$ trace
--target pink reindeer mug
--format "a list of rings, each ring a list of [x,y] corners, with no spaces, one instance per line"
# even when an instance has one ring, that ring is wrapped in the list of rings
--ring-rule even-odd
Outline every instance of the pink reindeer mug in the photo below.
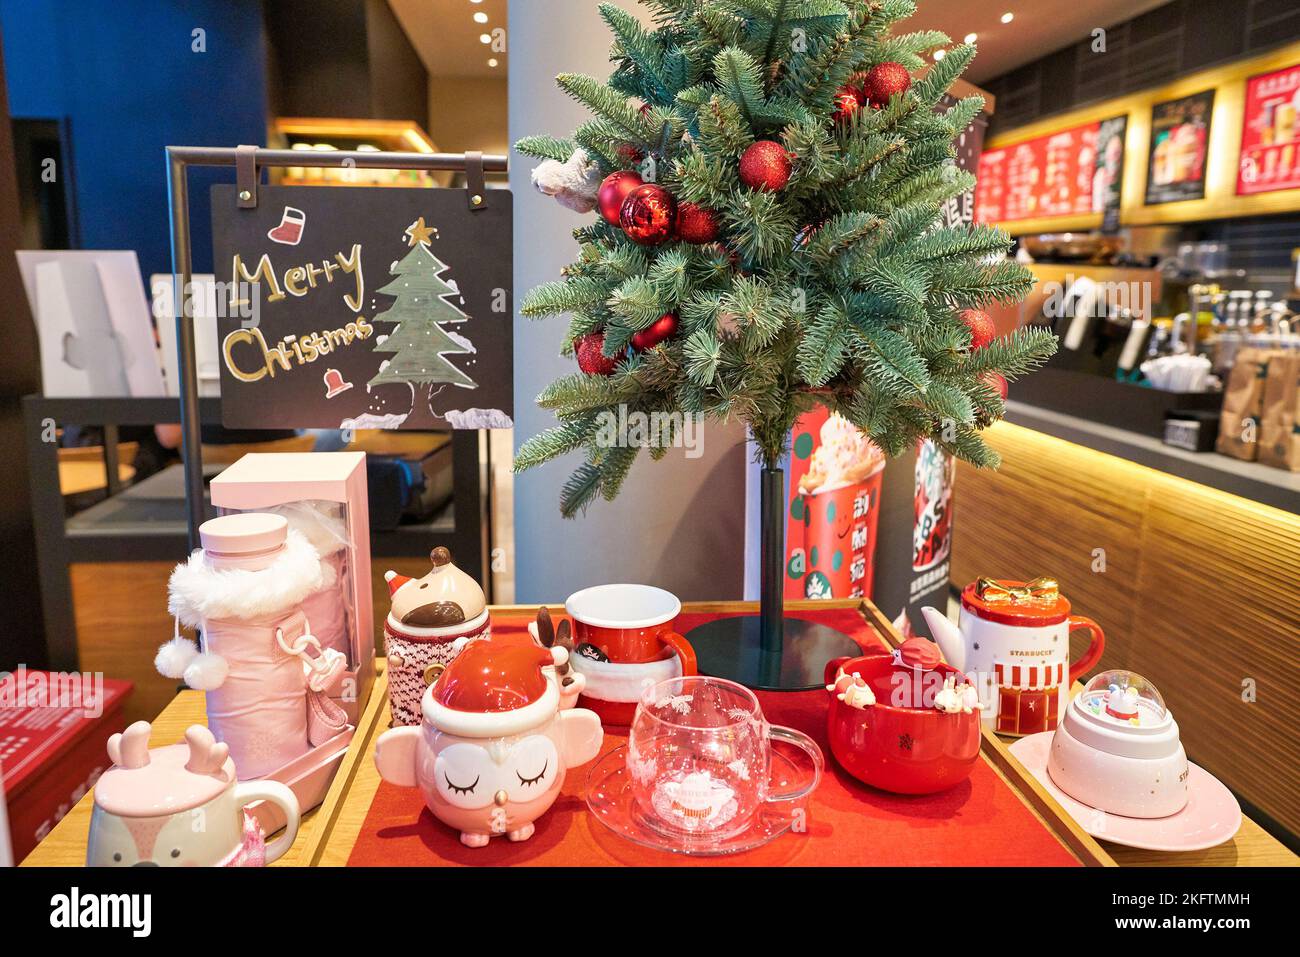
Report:
[[[279,858],[290,848],[297,834],[301,814],[296,797],[287,786],[270,780],[239,784],[227,745],[216,742],[210,730],[199,724],[186,730],[186,743],[149,750],[151,726],[141,720],[108,740],[108,752],[113,764],[96,782],[87,851],[86,866],[261,866]],[[287,822],[283,835],[268,845],[247,805],[266,800],[279,806]]]

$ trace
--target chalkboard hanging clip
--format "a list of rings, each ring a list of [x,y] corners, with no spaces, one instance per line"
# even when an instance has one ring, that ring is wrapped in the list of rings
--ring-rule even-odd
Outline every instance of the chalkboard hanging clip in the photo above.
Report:
[[[256,157],[258,146],[240,145],[235,149],[235,160],[237,184],[237,206],[242,209],[256,208],[258,204],[258,188],[260,176]]]
[[[470,151],[465,153],[466,189],[470,211],[478,211],[487,208],[487,192],[484,173],[483,156],[482,151]]]

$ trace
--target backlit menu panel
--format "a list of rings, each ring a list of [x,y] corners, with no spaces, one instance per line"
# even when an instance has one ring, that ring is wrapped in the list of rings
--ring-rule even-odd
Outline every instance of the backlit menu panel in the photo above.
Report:
[[[1089,124],[1050,134],[1007,147],[983,152],[979,163],[975,217],[978,222],[1008,222],[1027,219],[1087,215],[1094,211],[1093,190],[1099,122]]]

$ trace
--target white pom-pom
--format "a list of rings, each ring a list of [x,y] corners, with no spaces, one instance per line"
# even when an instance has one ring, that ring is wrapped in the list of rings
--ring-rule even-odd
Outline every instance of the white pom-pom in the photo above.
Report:
[[[569,653],[567,649],[559,645],[554,645],[549,649],[554,663],[558,667],[563,667],[568,663],[569,657]]]
[[[224,682],[229,672],[228,664],[222,656],[210,653],[202,653],[197,655],[184,671],[183,678],[189,687],[196,690],[207,691],[218,689]]]
[[[176,637],[160,646],[154,660],[155,667],[162,676],[173,679],[180,679],[198,654],[198,649],[194,642],[183,637]]]

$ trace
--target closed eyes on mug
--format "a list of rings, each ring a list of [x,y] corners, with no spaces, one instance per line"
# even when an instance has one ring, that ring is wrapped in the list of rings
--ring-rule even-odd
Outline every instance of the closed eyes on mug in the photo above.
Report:
[[[473,793],[482,776],[477,776],[469,786],[462,786],[454,784],[444,770],[444,779],[449,789],[453,792],[459,794],[468,794]]]
[[[536,776],[529,778],[525,777],[516,770],[516,775],[521,785],[528,786],[536,785],[544,779],[549,766],[549,758],[543,765],[541,770]]]

